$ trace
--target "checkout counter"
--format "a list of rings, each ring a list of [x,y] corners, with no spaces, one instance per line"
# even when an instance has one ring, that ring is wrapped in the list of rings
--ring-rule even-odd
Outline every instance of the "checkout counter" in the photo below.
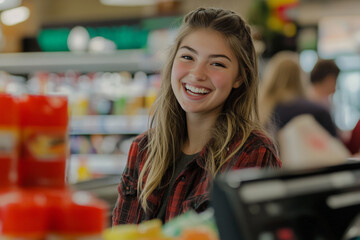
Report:
[[[323,168],[307,170],[283,170],[255,169],[237,170],[218,177],[215,181],[212,196],[212,202],[215,213],[215,218],[221,240],[232,240],[236,239],[243,240],[351,240],[360,239],[360,162],[354,162]]]

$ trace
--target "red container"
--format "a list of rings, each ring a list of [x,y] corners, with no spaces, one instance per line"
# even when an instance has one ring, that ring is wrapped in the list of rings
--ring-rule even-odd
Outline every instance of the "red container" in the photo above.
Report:
[[[89,193],[80,191],[69,194],[68,193],[64,194],[60,204],[53,205],[51,210],[50,225],[49,231],[51,236],[54,236],[54,239],[101,239],[102,234],[108,225],[107,217],[108,207],[106,203]]]
[[[27,187],[65,187],[65,177],[66,161],[68,153],[68,102],[66,97],[61,96],[29,95],[25,95],[20,98],[19,104],[21,135],[21,139],[20,144],[21,148],[18,167],[19,181],[20,186]]]
[[[16,190],[0,195],[0,219],[1,225],[0,232],[0,236],[4,236],[4,239],[23,239],[40,240],[45,238],[47,230],[48,220],[47,203],[45,195],[30,191]]]
[[[0,109],[3,111],[0,115],[0,190],[13,186],[15,184],[17,176],[17,166],[19,130],[18,121],[18,107],[17,100],[10,95],[6,94],[0,94]]]

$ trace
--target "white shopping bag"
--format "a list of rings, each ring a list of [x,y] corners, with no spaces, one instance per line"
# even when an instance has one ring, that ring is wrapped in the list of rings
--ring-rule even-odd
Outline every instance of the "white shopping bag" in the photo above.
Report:
[[[283,163],[283,168],[294,169],[301,169],[334,165],[344,163],[350,155],[350,153],[340,140],[337,139],[332,136],[316,121],[312,115],[304,114],[294,118],[281,129],[278,134],[278,138],[280,150],[280,157]]]

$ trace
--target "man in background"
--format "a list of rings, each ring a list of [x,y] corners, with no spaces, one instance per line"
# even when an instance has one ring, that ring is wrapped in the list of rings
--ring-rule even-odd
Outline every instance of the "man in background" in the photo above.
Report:
[[[336,82],[340,72],[339,68],[333,60],[328,60],[320,59],[315,65],[311,72],[310,77],[311,85],[309,95],[310,99],[323,105],[330,111],[330,101],[329,97],[335,92],[336,86]]]

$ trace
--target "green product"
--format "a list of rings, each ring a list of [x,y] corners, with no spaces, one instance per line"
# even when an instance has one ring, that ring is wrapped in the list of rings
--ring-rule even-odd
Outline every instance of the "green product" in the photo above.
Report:
[[[128,99],[126,98],[128,97],[123,96],[121,97],[119,97],[114,103],[114,110],[113,114],[117,115],[121,115],[125,114],[125,111]]]
[[[184,229],[189,228],[191,228],[199,226],[203,226],[208,227],[213,230],[214,230],[215,233],[218,233],[214,217],[213,209],[209,208],[209,209],[199,214],[192,210],[185,213],[177,217],[176,217],[168,222],[163,226],[163,234],[169,237],[179,237]]]
[[[69,51],[67,43],[67,39],[70,32],[70,28],[58,28],[56,29],[45,29],[41,30],[37,37],[39,45],[42,51]]]

